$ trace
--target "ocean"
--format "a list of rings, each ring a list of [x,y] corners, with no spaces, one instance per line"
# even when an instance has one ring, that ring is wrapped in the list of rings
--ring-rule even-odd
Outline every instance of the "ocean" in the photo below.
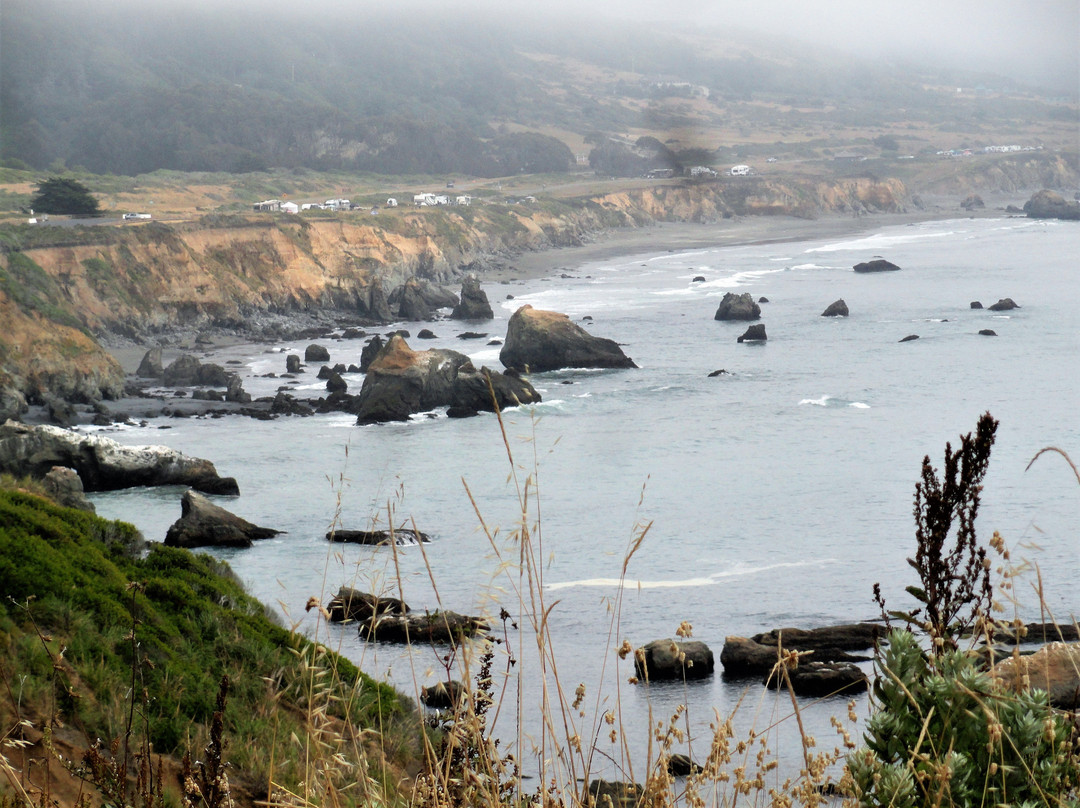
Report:
[[[702,759],[708,750],[708,724],[742,704],[736,724],[744,729],[791,715],[789,697],[765,694],[757,682],[724,678],[718,659],[726,636],[875,619],[872,585],[878,581],[891,609],[915,605],[903,588],[916,582],[906,559],[915,553],[912,499],[924,454],[940,469],[945,444],[972,430],[984,411],[1001,420],[977,526],[983,543],[999,530],[1017,562],[1033,566],[1015,582],[1016,609],[1025,619],[1042,620],[1034,567],[1041,576],[1044,606],[1060,621],[1080,613],[1080,482],[1059,454],[1049,453],[1027,468],[1040,448],[1059,447],[1080,463],[1080,227],[1070,222],[981,217],[892,226],[851,237],[642,254],[591,262],[552,278],[484,285],[497,317],[492,323],[401,323],[390,328],[431,328],[440,338],[411,347],[450,347],[497,368],[499,347],[455,338],[466,329],[504,337],[508,317],[521,304],[564,312],[592,333],[620,341],[639,370],[561,370],[532,377],[544,403],[504,413],[506,443],[493,414],[458,421],[433,412],[401,424],[361,427],[342,414],[260,421],[247,418],[161,419],[110,433],[124,444],[163,444],[213,461],[221,474],[237,477],[242,494],[219,504],[258,524],[287,531],[250,549],[216,551],[257,596],[294,624],[411,694],[445,676],[446,650],[363,643],[352,627],[322,626],[304,606],[312,595],[325,604],[341,584],[402,597],[414,608],[490,615],[503,638],[494,666],[501,688],[507,647],[516,655],[495,730],[535,774],[531,742],[542,735],[542,692],[556,680],[539,665],[525,607],[542,597],[559,681],[568,694],[585,684],[585,715],[568,714],[583,738],[599,737],[595,771],[642,780],[650,727],[685,702],[692,754]],[[633,669],[614,652],[625,638],[634,646],[673,635],[684,620],[717,657],[716,675],[687,685],[628,685]],[[134,522],[150,540],[160,540],[180,512],[178,488],[94,494],[99,514]],[[240,360],[245,388],[255,396],[274,394],[288,353],[303,353],[304,343],[231,347],[212,361]],[[327,543],[327,529],[385,526],[388,517],[431,534],[427,547],[368,548]],[[728,291],[769,298],[761,306],[768,342],[737,344],[746,324],[713,320],[720,298]],[[522,593],[516,537],[524,499],[540,590]],[[846,698],[803,703],[806,724],[832,747],[828,716],[846,713]],[[790,717],[777,732],[776,751],[797,769],[799,749]],[[363,341],[325,341],[333,363],[358,363]],[[633,764],[630,771],[622,743],[610,744],[601,715],[616,708]],[[902,267],[897,273],[856,274],[851,266],[879,255]],[[1021,307],[1004,313],[969,308],[975,299],[987,306],[1006,296]],[[841,297],[851,310],[848,318],[823,318],[822,310]],[[323,390],[312,369],[300,392]],[[517,630],[496,620],[501,608],[513,616]],[[355,392],[363,377],[346,375]]]

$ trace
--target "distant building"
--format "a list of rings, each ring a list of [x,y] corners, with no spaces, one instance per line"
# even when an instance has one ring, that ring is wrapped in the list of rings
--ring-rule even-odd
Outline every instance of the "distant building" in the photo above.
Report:
[[[467,206],[471,205],[472,197],[468,195],[458,195],[455,200],[455,204],[461,206]]]
[[[389,207],[397,207],[398,203],[397,199],[393,197],[388,197],[384,206]]]
[[[299,214],[299,207],[296,203],[290,202],[283,202],[280,206],[281,212],[293,214]]]
[[[276,212],[280,211],[282,201],[277,199],[263,201],[258,203],[254,203],[253,208],[254,212]]]
[[[659,168],[655,169],[651,169],[647,174],[647,178],[659,179],[662,178],[670,178],[674,177],[675,171],[673,168]]]
[[[731,176],[747,176],[750,174],[751,170],[750,166],[743,164],[731,166],[730,173]]]

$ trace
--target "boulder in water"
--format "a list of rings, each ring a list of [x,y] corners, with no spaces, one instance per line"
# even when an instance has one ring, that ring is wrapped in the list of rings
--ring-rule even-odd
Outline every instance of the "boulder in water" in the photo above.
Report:
[[[721,321],[749,321],[759,319],[761,313],[760,306],[754,301],[749,293],[738,294],[727,292],[722,299],[714,315],[714,320]]]
[[[468,276],[463,280],[460,300],[451,313],[451,319],[460,320],[491,320],[494,315],[486,294],[481,288],[479,280],[474,276]]]
[[[823,312],[821,316],[826,317],[849,317],[849,311],[846,302],[842,299],[838,299],[838,300],[829,305]]]
[[[563,368],[633,368],[637,367],[614,340],[593,336],[561,313],[534,309],[530,304],[518,309],[510,318],[506,337],[499,357],[504,366],[522,372],[541,372]]]
[[[854,271],[858,273],[872,273],[894,271],[900,270],[899,266],[881,258],[877,258],[870,261],[857,264],[853,267]]]
[[[764,324],[755,324],[748,327],[746,331],[737,339],[737,343],[750,342],[763,342],[767,340],[767,336]]]
[[[257,526],[212,503],[204,496],[192,490],[187,490],[181,499],[182,515],[169,529],[164,542],[166,546],[189,548],[207,546],[249,548],[253,541],[273,537],[282,531]]]

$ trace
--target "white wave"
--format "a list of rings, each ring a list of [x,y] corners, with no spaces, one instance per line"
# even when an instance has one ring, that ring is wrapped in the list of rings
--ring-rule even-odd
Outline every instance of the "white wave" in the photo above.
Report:
[[[851,402],[848,406],[853,408],[860,409],[870,409],[870,405],[862,402]]]
[[[498,361],[501,347],[496,347],[491,349],[487,349],[468,354],[469,359],[477,366],[487,362],[493,362]]]
[[[584,587],[601,587],[606,588],[623,586],[625,590],[640,589],[656,589],[712,586],[723,580],[748,576],[785,568],[822,567],[835,562],[835,559],[818,559],[798,562],[786,562],[757,566],[735,565],[731,568],[702,577],[666,580],[641,580],[629,579],[622,581],[617,578],[595,578],[545,584],[546,590],[555,590]]]
[[[572,397],[576,398],[580,398],[582,399],[587,398],[591,398],[593,394],[588,392],[580,394],[576,394]]]
[[[790,268],[793,270],[802,270],[825,269],[832,269],[835,267],[831,267],[820,265],[813,263],[807,263],[795,265]]]
[[[812,405],[826,407],[832,396],[826,395],[818,399],[802,399],[799,403],[799,405]]]
[[[777,257],[769,258],[768,260],[776,262],[784,262],[789,261],[794,259],[788,255],[783,257]]]
[[[806,253],[834,252],[845,251],[868,251],[921,241],[927,239],[946,237],[956,235],[955,231],[947,231],[924,233],[906,233],[902,235],[886,235],[880,233],[858,239],[834,243],[807,249]]]

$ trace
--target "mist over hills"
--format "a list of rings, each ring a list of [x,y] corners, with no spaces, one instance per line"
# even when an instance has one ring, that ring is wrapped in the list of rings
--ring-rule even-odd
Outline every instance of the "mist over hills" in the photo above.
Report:
[[[1012,78],[853,56],[731,29],[709,31],[691,23],[609,19],[568,25],[564,16],[516,16],[464,9],[347,12],[336,5],[317,11],[268,7],[114,3],[94,4],[6,0],[0,46],[0,158],[41,169],[61,163],[100,173],[137,174],[160,169],[245,172],[274,166],[369,171],[388,174],[462,173],[481,177],[564,171],[612,134],[630,143],[646,135],[668,146],[674,156],[704,162],[719,149],[739,143],[846,142],[840,130],[875,126],[928,125],[967,133],[996,122],[1075,119],[1074,98],[1045,99]],[[979,89],[958,101],[957,85]]]

